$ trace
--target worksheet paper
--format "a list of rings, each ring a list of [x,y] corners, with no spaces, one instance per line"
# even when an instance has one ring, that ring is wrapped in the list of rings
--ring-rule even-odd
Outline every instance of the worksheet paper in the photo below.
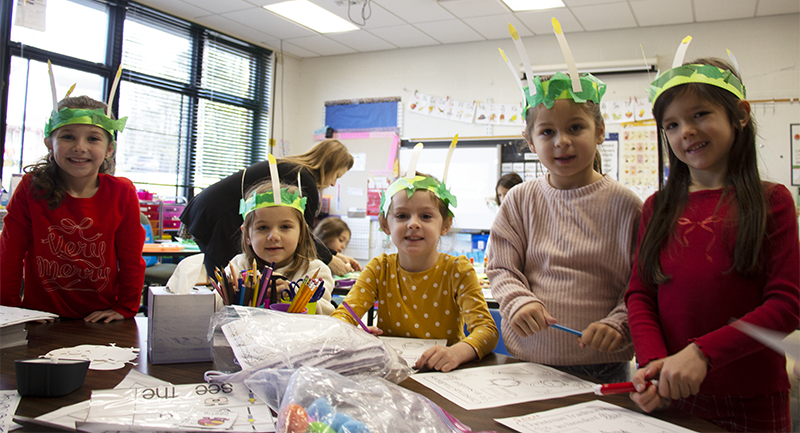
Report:
[[[75,422],[82,422],[86,420],[89,412],[89,405],[90,401],[86,400],[37,417],[35,420],[38,421],[64,427],[70,430],[75,430]],[[167,382],[153,377],[132,369],[126,376],[114,389],[144,388],[171,385]]]
[[[396,351],[400,357],[406,360],[408,366],[413,366],[426,350],[436,345],[447,346],[447,339],[420,339],[416,338],[388,337],[380,336],[379,339]]]
[[[12,421],[13,416],[16,410],[20,400],[20,396],[16,390],[9,390],[5,391],[0,391],[0,433],[5,433],[20,427],[20,426]]]
[[[38,320],[45,320],[58,318],[58,315],[51,313],[35,310],[26,309],[17,307],[0,306],[0,327],[10,326],[15,324]]]
[[[93,391],[88,416],[85,422],[75,423],[79,430],[88,432],[127,431],[143,432],[184,431],[268,432],[274,432],[275,428],[270,409],[265,403],[258,401],[244,384],[215,384],[200,383],[184,385],[170,385],[156,387]]]
[[[693,432],[687,429],[649,416],[598,400],[531,414],[519,417],[495,419],[499,423],[522,433],[559,433],[563,432],[596,433],[616,432],[637,433],[676,433]]]
[[[594,384],[550,367],[532,363],[516,363],[503,365],[460,369],[445,373],[440,372],[414,374],[411,378],[426,386],[461,407],[468,410],[491,408],[532,401],[556,398],[591,392]]]

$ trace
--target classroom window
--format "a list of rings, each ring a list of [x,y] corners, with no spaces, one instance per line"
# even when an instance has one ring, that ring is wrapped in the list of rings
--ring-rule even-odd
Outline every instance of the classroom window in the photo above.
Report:
[[[118,137],[116,174],[129,178],[139,187],[164,196],[190,196],[220,179],[266,157],[270,132],[268,127],[272,58],[271,52],[131,2],[117,4],[99,0],[48,0],[45,32],[14,25],[12,15],[0,15],[12,21],[11,39],[6,51],[11,58],[10,83],[2,97],[7,98],[6,119],[7,123],[2,176],[5,186],[12,175],[47,153],[42,143],[44,123],[53,107],[46,61],[52,58],[58,98],[62,98],[72,84],[77,83],[73,95],[85,95],[106,101],[118,63],[108,59],[121,59],[123,74],[117,93],[119,115],[128,117],[126,128]]]

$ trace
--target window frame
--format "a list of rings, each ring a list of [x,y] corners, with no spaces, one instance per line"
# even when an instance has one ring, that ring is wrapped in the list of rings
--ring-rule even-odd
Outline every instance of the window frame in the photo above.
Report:
[[[183,173],[177,173],[183,184],[175,187],[189,200],[194,195],[196,170],[198,111],[200,99],[229,104],[253,111],[252,129],[253,136],[249,150],[249,164],[259,162],[267,151],[267,143],[271,135],[272,101],[275,56],[273,52],[205,27],[128,0],[81,0],[107,6],[109,15],[105,64],[100,64],[80,59],[11,41],[10,36],[12,24],[14,0],[0,3],[0,54],[0,79],[5,83],[9,82],[11,57],[46,62],[50,60],[52,64],[98,75],[104,78],[104,94],[108,94],[119,64],[123,56],[123,30],[127,14],[134,13],[168,27],[187,29],[191,36],[193,53],[189,84],[182,83],[123,69],[121,80],[185,95],[190,101],[190,120],[183,134],[188,147],[183,153],[185,159],[180,166],[184,167]],[[207,43],[226,45],[230,48],[252,55],[254,59],[253,98],[243,98],[202,88],[203,52]],[[8,85],[0,90],[0,141],[0,153],[5,154],[6,123],[8,107]],[[119,112],[120,88],[111,104],[113,112]],[[0,165],[0,179],[3,173],[4,166]]]

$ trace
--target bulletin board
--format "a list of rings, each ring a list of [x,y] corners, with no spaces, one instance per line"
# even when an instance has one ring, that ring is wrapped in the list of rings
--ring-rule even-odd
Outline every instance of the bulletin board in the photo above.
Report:
[[[458,206],[453,210],[454,216],[453,229],[469,232],[487,232],[491,229],[496,213],[493,203],[495,199],[495,188],[499,173],[500,145],[478,146],[460,142],[453,153],[448,173],[447,185],[456,197]],[[425,146],[417,165],[417,171],[432,175],[441,180],[450,141],[435,144],[423,142]],[[404,175],[410,161],[413,146],[420,140],[415,140],[400,147],[399,156],[400,175]]]
[[[323,190],[321,194],[331,196],[330,215],[348,215],[348,209],[355,209],[366,210],[368,181],[374,178],[393,178],[392,171],[400,140],[397,134],[393,132],[363,132],[361,133],[338,133],[333,136],[344,144],[355,160],[354,166],[340,178],[334,187],[329,187]]]
[[[792,185],[796,186],[800,185],[800,124],[790,124],[790,141],[792,158],[791,159],[791,179]]]

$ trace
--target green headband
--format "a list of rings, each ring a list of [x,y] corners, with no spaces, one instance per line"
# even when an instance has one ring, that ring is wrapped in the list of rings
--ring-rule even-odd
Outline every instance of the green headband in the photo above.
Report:
[[[391,198],[397,193],[406,189],[408,198],[409,198],[418,190],[427,190],[433,192],[435,196],[443,201],[446,205],[450,216],[455,216],[449,206],[457,207],[457,199],[448,189],[444,184],[429,176],[415,176],[413,182],[406,178],[400,178],[394,181],[387,189],[383,191],[381,198],[381,211],[385,216],[388,215],[388,211],[391,204]]]
[[[252,211],[257,209],[278,206],[291,207],[298,210],[302,214],[305,212],[307,197],[301,197],[299,188],[295,193],[290,193],[287,188],[282,188],[280,191],[281,204],[276,204],[273,195],[273,191],[269,191],[261,194],[255,194],[248,199],[240,199],[239,213],[244,217]]]
[[[656,100],[662,93],[670,88],[690,83],[699,83],[712,85],[726,90],[732,93],[740,99],[746,99],[746,91],[745,87],[737,77],[731,71],[722,69],[712,65],[689,64],[680,66],[667,70],[651,83],[651,87],[648,90],[650,102],[654,104]]]
[[[563,99],[571,99],[578,103],[584,103],[588,101],[592,101],[599,104],[606,90],[607,85],[590,74],[584,74],[580,76],[580,82],[583,90],[579,92],[575,92],[572,87],[572,83],[570,77],[562,72],[557,72],[548,80],[542,81],[540,76],[535,76],[532,81],[536,89],[535,95],[530,95],[530,90],[528,86],[524,88],[526,106],[524,116],[526,116],[527,109],[543,103],[547,109],[552,108],[556,100]]]
[[[114,131],[123,131],[128,117],[117,120],[112,119],[108,117],[103,109],[62,108],[59,112],[53,111],[48,121],[45,125],[45,136],[49,137],[52,132],[63,126],[71,124],[84,124],[97,126],[110,133],[113,140],[114,135]]]

